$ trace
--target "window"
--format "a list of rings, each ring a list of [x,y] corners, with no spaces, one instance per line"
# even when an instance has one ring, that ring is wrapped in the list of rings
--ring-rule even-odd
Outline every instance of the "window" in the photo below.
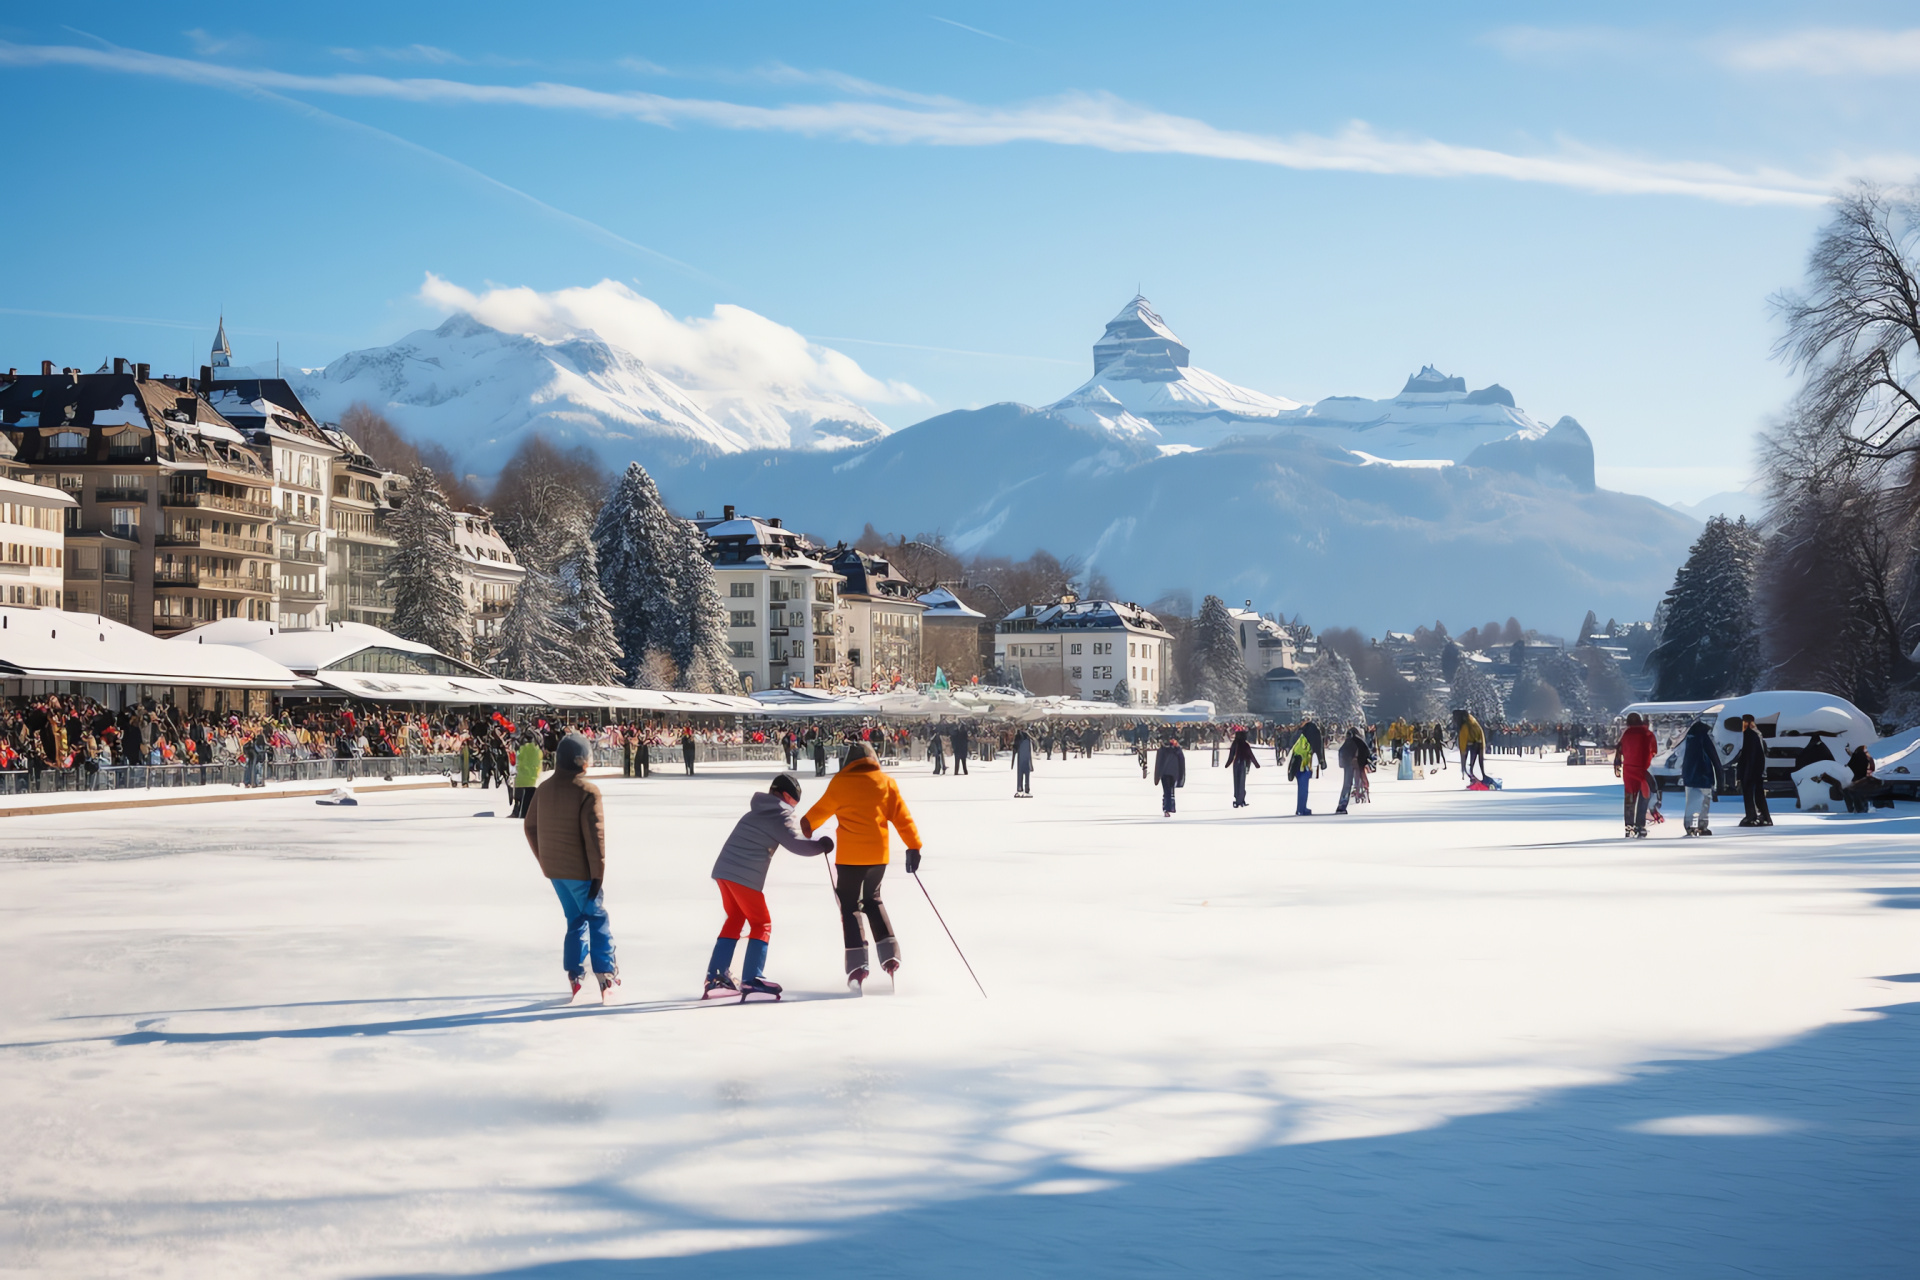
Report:
[[[1093,668],[1093,677],[1096,681],[1109,680],[1112,678],[1112,666],[1099,666]]]
[[[1082,652],[1082,644],[1077,642],[1069,644],[1068,651],[1070,655],[1080,655]],[[1076,678],[1079,673],[1076,667],[1075,672]]]
[[[729,584],[729,596],[738,599],[751,599],[755,596],[754,583],[750,581],[734,581]]]
[[[111,525],[116,537],[137,538],[140,521],[140,507],[115,507],[110,510]]]
[[[131,576],[132,553],[130,549],[114,548],[106,548],[101,551],[103,575],[110,578],[127,578]],[[112,600],[113,596],[109,594],[107,599]]]
[[[729,641],[730,656],[737,658],[745,658],[750,659],[754,657],[754,643],[751,639],[742,641]]]
[[[76,431],[60,431],[53,434],[50,438],[48,447],[57,454],[75,455],[85,453],[87,438],[84,433]]]
[[[144,444],[140,433],[130,430],[113,433],[107,437],[109,458],[115,459],[134,458],[142,456],[144,452]]]
[[[1136,645],[1130,641],[1129,646],[1129,656],[1131,657],[1138,656],[1136,650]]]
[[[729,626],[733,628],[751,628],[757,626],[755,610],[731,610]]]

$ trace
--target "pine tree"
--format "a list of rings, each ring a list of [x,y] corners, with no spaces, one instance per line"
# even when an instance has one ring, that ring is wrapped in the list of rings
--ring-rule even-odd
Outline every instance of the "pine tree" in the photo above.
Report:
[[[465,660],[470,648],[467,607],[461,584],[461,565],[453,537],[454,516],[430,468],[418,464],[410,474],[406,499],[387,527],[396,544],[389,558],[386,585],[393,592],[395,609],[390,629],[397,635],[429,646],[446,655]]]
[[[1133,698],[1127,678],[1121,677],[1113,687],[1110,695],[1113,703],[1120,706],[1132,706]]]
[[[619,664],[622,654],[616,635],[610,603],[600,583],[597,547],[583,526],[574,524],[570,540],[572,548],[560,559],[555,575],[561,591],[558,613],[565,634],[561,652],[565,682],[586,685],[610,685],[620,683],[622,674]]]
[[[1759,549],[1758,536],[1743,518],[1736,522],[1718,515],[1710,518],[1666,596],[1661,640],[1647,660],[1655,675],[1654,695],[1656,700],[1681,700],[1730,696],[1749,692],[1759,673],[1759,643],[1753,616],[1753,589]]]
[[[685,526],[669,514],[651,477],[639,463],[631,463],[598,516],[591,535],[596,548],[601,586],[609,605],[614,640],[621,656],[616,660],[623,682],[632,684],[640,674],[643,658],[655,650],[669,659],[677,672],[685,673],[685,663],[675,649],[677,574],[685,541],[680,531]]]
[[[1480,670],[1477,662],[1463,655],[1456,668],[1451,680],[1451,702],[1453,707],[1465,707],[1483,726],[1504,723],[1504,717],[1498,689],[1491,680]]]
[[[1223,600],[1216,595],[1206,595],[1195,625],[1194,677],[1193,697],[1212,702],[1219,713],[1236,714],[1247,711],[1247,675],[1238,640],[1238,631]]]
[[[1326,726],[1364,724],[1366,715],[1362,689],[1351,663],[1342,655],[1324,646],[1317,660],[1302,673],[1306,688],[1306,712]]]
[[[556,613],[561,600],[555,579],[531,559],[523,559],[525,574],[516,591],[515,601],[502,623],[494,662],[502,676],[511,679],[551,683],[571,683],[564,661],[565,632]]]
[[[705,537],[693,524],[680,520],[678,553],[674,577],[676,588],[672,597],[675,625],[674,642],[670,651],[682,670],[682,687],[693,692],[739,693],[739,677],[732,667],[727,635],[729,616],[707,556]]]

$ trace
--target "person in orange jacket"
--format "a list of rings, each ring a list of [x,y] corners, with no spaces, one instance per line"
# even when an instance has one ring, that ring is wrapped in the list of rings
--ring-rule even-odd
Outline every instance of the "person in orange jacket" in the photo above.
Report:
[[[869,976],[869,951],[859,916],[864,914],[873,934],[883,969],[891,975],[899,968],[899,946],[880,895],[880,885],[890,859],[889,824],[906,845],[906,869],[910,874],[919,870],[922,838],[894,780],[882,771],[871,745],[856,741],[848,748],[847,761],[802,820],[802,830],[809,835],[829,818],[837,821],[835,845],[836,891],[842,918],[848,985],[857,986]]]

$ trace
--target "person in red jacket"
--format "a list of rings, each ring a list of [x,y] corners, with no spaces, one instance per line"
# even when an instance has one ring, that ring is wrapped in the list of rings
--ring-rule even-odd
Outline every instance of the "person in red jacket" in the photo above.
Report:
[[[1657,749],[1657,741],[1653,732],[1638,713],[1629,713],[1626,728],[1617,746],[1613,766],[1615,775],[1623,780],[1624,794],[1625,836],[1629,838],[1647,836],[1646,824],[1650,795],[1650,766]]]

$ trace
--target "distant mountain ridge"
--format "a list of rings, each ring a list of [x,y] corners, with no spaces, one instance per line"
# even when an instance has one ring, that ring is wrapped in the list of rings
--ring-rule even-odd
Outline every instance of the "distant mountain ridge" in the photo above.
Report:
[[[857,403],[804,390],[696,391],[681,387],[632,354],[590,333],[557,340],[505,332],[458,312],[434,330],[418,330],[386,346],[349,352],[321,369],[300,370],[290,381],[312,413],[336,421],[348,405],[361,400],[384,412],[413,436],[443,444],[469,470],[489,476],[533,433],[565,447],[585,443],[615,468],[636,457],[656,466],[768,447],[838,449],[884,437],[888,429]]]

